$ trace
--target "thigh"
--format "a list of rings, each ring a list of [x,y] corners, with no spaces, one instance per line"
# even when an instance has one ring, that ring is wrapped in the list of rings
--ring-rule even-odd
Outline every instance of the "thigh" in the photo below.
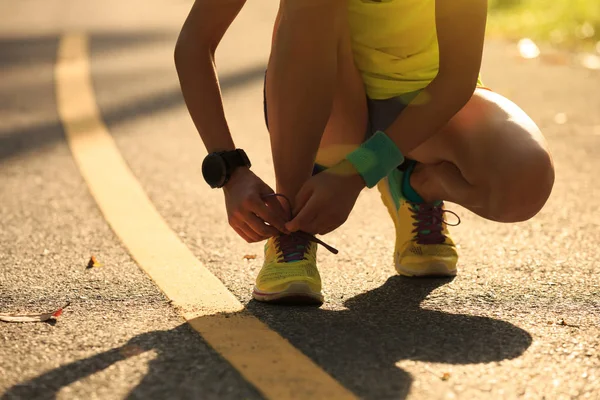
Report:
[[[524,111],[514,103],[501,95],[479,87],[469,101],[449,122],[441,131],[411,153],[410,157],[425,163],[450,162],[458,167],[465,179],[473,185],[492,184],[495,179],[503,180],[508,176],[522,172],[529,166],[536,166],[543,163],[543,159],[548,157],[547,144],[538,127]]]

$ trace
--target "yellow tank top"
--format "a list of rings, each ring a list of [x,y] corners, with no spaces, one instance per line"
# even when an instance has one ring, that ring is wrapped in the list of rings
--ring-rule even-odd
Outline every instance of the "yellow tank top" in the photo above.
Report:
[[[435,20],[435,0],[349,0],[349,18],[355,62],[363,77],[368,97],[375,99],[386,99],[421,89],[428,85],[437,75],[439,64],[439,54]]]

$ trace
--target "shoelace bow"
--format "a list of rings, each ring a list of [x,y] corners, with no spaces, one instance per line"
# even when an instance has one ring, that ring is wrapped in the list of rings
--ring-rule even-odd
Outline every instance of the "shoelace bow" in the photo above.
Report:
[[[302,260],[311,242],[313,242],[321,245],[334,254],[338,254],[340,252],[333,247],[327,244],[313,235],[302,231],[297,231],[289,234],[280,234],[276,239],[280,248],[284,262],[297,261]],[[290,220],[294,218],[291,209],[291,203],[287,197],[283,194],[273,193],[263,197],[280,197],[285,199],[290,207]]]
[[[422,204],[410,203],[410,209],[416,221],[412,225],[416,227],[411,231],[415,234],[416,243],[427,245],[428,244],[440,244],[444,243],[446,236],[442,233],[443,229],[442,223],[453,227],[459,225],[461,221],[459,216],[452,211],[443,209],[443,203],[441,202],[438,204]],[[444,220],[444,213],[449,213],[455,216],[459,221],[455,224],[450,224]]]

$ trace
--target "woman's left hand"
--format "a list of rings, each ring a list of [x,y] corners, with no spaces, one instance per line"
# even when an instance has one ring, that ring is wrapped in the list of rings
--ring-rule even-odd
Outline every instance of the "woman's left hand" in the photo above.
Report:
[[[326,234],[336,229],[346,221],[356,202],[358,196],[365,186],[365,182],[362,178],[348,161],[344,160],[336,165],[310,178],[302,187],[295,199],[294,213],[295,217],[285,225],[290,232],[301,231],[313,234]]]

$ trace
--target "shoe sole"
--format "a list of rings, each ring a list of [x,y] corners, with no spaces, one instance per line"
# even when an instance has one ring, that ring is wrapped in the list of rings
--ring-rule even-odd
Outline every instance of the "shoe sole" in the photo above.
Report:
[[[254,288],[253,293],[253,298],[258,301],[275,304],[298,305],[322,305],[324,300],[323,295],[319,292],[314,292],[306,282],[293,282],[283,291],[272,293],[262,292]]]
[[[410,277],[452,277],[457,275],[457,268],[449,269],[447,265],[443,263],[430,263],[425,267],[420,267],[415,269],[405,266],[400,265],[396,264],[396,270],[400,275]]]

